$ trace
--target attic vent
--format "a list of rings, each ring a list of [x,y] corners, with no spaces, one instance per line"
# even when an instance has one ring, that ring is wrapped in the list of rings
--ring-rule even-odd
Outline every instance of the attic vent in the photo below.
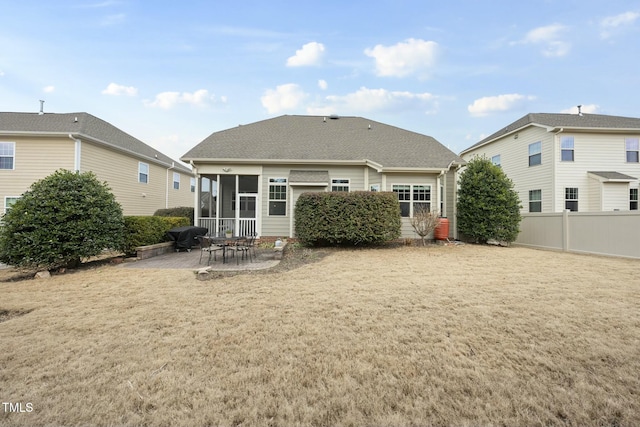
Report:
[[[40,104],[40,108],[39,115],[43,115],[44,114],[43,107],[45,101],[43,100],[39,100]]]
[[[333,114],[328,117],[332,120],[336,120],[339,119],[339,115],[335,114]]]

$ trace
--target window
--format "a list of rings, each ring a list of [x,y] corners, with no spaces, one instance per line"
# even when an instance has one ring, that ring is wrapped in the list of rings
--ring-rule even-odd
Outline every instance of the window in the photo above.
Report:
[[[541,165],[541,142],[535,142],[537,143],[530,144],[529,147],[529,166]]]
[[[566,162],[570,162],[574,161],[574,136],[563,136],[561,139],[561,161]]]
[[[190,179],[190,190],[193,194],[195,191],[196,179],[192,177]]]
[[[4,169],[13,170],[14,168],[15,146],[15,142],[0,142],[0,169]]]
[[[268,214],[275,216],[286,216],[287,183],[287,178],[269,178],[269,207]]]
[[[631,188],[630,191],[630,210],[638,210],[638,188]]]
[[[141,162],[139,162],[139,182],[142,183],[148,183],[149,173],[149,165],[145,163]]]
[[[175,190],[179,190],[180,188],[180,174],[176,172],[174,172],[173,175],[173,187]]]
[[[529,193],[529,212],[542,212],[542,203],[541,190],[539,189],[537,190],[530,190]]]
[[[332,181],[331,191],[336,192],[349,192],[350,190],[350,180],[348,179],[332,179],[331,183]]]
[[[492,164],[497,165],[495,166],[501,167],[501,157],[499,154],[494,156],[491,159]]]
[[[371,184],[370,187],[370,191],[373,192],[379,192],[380,190],[380,184]]]
[[[565,209],[572,211],[578,211],[578,188],[565,188]]]
[[[392,185],[392,191],[396,193],[400,202],[401,214],[402,217],[412,217],[415,209],[420,206],[426,207],[430,211],[431,193],[431,187],[427,185]]]
[[[626,161],[630,163],[638,163],[640,159],[639,158],[639,138],[625,138],[626,154]]]
[[[411,197],[411,185],[393,185],[392,190],[394,192],[397,194],[399,202],[400,202],[401,214],[402,217],[410,217],[411,201],[410,203]]]
[[[4,213],[8,212],[8,211],[19,198],[18,196],[6,196],[4,199]]]

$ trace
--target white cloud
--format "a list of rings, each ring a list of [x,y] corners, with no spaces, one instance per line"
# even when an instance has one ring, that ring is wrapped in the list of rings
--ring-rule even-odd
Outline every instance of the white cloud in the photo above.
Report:
[[[409,75],[416,74],[421,77],[427,77],[430,70],[435,64],[438,52],[438,45],[436,42],[410,38],[405,41],[392,46],[376,45],[374,48],[363,51],[366,55],[375,59],[377,75],[382,76],[404,77]]]
[[[3,70],[0,70],[0,77],[3,77],[5,74]]]
[[[321,43],[315,42],[311,42],[302,46],[302,48],[296,51],[295,55],[288,58],[287,62],[287,66],[293,67],[302,66],[311,66],[320,64],[325,51],[325,46]]]
[[[590,104],[586,105],[581,105],[580,111],[583,113],[590,114],[594,114],[598,113],[600,107],[598,105],[594,104]],[[574,106],[560,111],[561,113],[570,114],[577,114],[578,110],[577,106]]]
[[[328,84],[325,80],[321,79],[322,80],[318,80],[318,87],[323,90],[327,90],[328,86]]]
[[[511,44],[530,44],[543,46],[541,52],[544,56],[551,57],[561,57],[567,55],[571,48],[571,44],[568,42],[562,39],[562,35],[567,31],[567,27],[560,24],[554,24],[536,28],[528,32],[523,40]]]
[[[480,98],[475,100],[474,103],[468,106],[468,110],[472,116],[482,117],[495,112],[503,112],[519,108],[525,105],[527,101],[534,100],[535,96],[530,96],[518,94],[505,94],[501,95]]]
[[[261,98],[262,106],[267,109],[268,113],[273,114],[279,113],[284,111],[296,109],[300,106],[302,102],[308,95],[303,91],[299,85],[291,83],[277,86],[276,89],[268,89]]]
[[[178,92],[168,91],[157,94],[154,101],[144,101],[145,105],[149,107],[155,107],[165,109],[170,109],[179,104],[188,104],[199,107],[205,107],[213,103],[226,103],[227,99],[225,96],[217,97],[213,94],[209,94],[208,90],[204,89],[200,89],[192,93],[186,92]]]
[[[55,90],[55,86],[51,85],[50,85],[43,88],[43,92],[48,93],[53,93]]]
[[[138,89],[134,87],[121,85],[115,83],[111,83],[101,92],[102,94],[118,96],[122,95],[131,96],[136,96],[138,92]]]
[[[415,93],[404,91],[391,91],[384,89],[370,89],[362,86],[358,91],[342,96],[327,96],[326,100],[332,105],[309,109],[309,112],[317,114],[321,111],[360,111],[364,112],[379,111],[395,111],[418,110],[422,109],[426,112],[431,113],[437,106],[437,97],[429,93]]]
[[[634,12],[629,11],[621,14],[604,18],[600,23],[601,31],[600,35],[604,39],[611,37],[613,32],[619,28],[634,24],[637,19],[640,18],[640,13]]]

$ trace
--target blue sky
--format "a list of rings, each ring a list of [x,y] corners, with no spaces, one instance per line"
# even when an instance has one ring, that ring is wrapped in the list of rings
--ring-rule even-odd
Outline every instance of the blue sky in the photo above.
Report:
[[[639,117],[640,73],[640,2],[615,0],[478,1],[278,1],[178,1],[105,0],[0,1],[3,19],[0,29],[0,111],[39,111],[39,99],[45,100],[45,112],[87,112],[101,118],[176,159],[213,132],[285,114],[340,115],[360,116],[432,136],[456,153],[530,112],[576,112],[580,103],[584,112]]]

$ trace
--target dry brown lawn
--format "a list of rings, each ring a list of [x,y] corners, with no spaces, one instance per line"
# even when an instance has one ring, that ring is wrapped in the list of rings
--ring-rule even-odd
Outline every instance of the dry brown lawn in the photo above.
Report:
[[[0,283],[0,308],[6,315],[0,323],[0,401],[32,405],[32,411],[12,412],[0,406],[0,425],[23,426],[54,425],[165,425],[188,426],[221,425],[289,425],[640,426],[640,265],[639,261],[531,250],[467,245],[443,247],[350,250],[334,251],[315,262],[272,273],[236,275],[201,282],[188,270],[144,270],[111,265],[55,276],[50,279]]]

